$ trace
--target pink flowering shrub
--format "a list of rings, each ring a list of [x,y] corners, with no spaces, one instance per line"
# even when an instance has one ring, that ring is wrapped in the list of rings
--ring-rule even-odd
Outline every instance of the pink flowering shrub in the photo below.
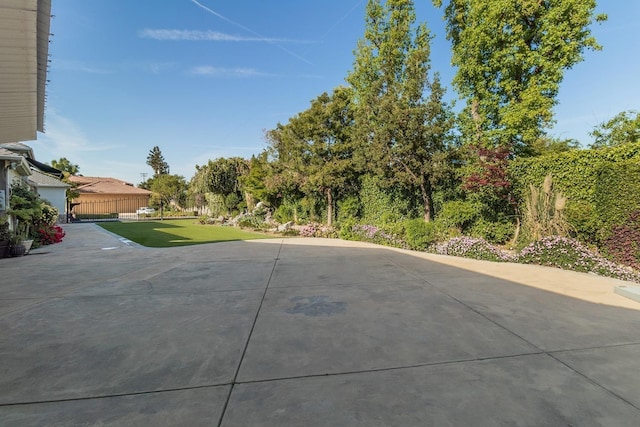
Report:
[[[506,262],[514,262],[550,266],[568,270],[598,274],[602,276],[611,277],[627,281],[640,282],[640,272],[608,260],[591,250],[576,240],[557,236],[552,236],[540,240],[527,246],[517,254],[513,255],[500,249],[479,238],[457,237],[442,243],[431,246],[429,251],[439,254],[465,257],[483,260]]]
[[[299,229],[299,235],[305,237],[315,237],[334,238],[338,237],[338,233],[334,227],[316,223],[310,223]]]
[[[351,232],[353,238],[356,240],[366,241],[383,245],[403,248],[407,248],[407,244],[399,237],[382,229],[372,225],[363,225],[357,224],[352,226]]]
[[[434,245],[429,250],[438,254],[464,257],[482,260],[501,262],[507,262],[514,261],[514,256],[490,244],[482,238],[464,237],[455,237],[445,242]]]
[[[516,261],[522,263],[536,264],[557,267],[570,270],[591,273],[623,280],[640,282],[640,272],[620,265],[608,260],[596,253],[591,251],[577,240],[556,236],[544,238],[533,243],[521,250],[517,257]]]
[[[46,245],[58,243],[62,242],[65,235],[65,231],[62,227],[55,225],[47,225],[49,224],[41,226],[37,231],[38,237],[38,243],[41,245]]]
[[[427,251],[432,253],[499,262],[512,262],[550,266],[568,270],[591,273],[613,278],[640,283],[640,271],[610,261],[593,251],[574,239],[556,236],[544,238],[526,247],[516,254],[511,253],[489,243],[482,238],[464,237],[454,237],[444,242],[428,246]],[[349,233],[343,233],[343,238],[369,242],[408,249],[407,243],[398,236],[373,225],[363,225],[357,224],[349,227]]]

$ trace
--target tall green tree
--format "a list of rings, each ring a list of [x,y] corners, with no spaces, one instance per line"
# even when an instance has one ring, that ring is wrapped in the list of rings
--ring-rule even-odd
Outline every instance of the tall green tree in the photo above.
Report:
[[[161,215],[162,215],[164,207],[169,206],[172,204],[182,205],[186,197],[187,185],[184,178],[180,175],[160,174],[151,180],[150,189],[154,194],[156,196],[160,206]]]
[[[354,68],[347,79],[354,89],[356,133],[358,140],[364,143],[362,152],[373,173],[385,177],[388,183],[401,185],[414,189],[420,196],[426,222],[433,218],[433,188],[446,151],[448,135],[452,126],[450,110],[443,101],[444,89],[441,85],[437,72],[430,80],[430,34],[426,24],[415,25],[416,17],[413,2],[409,0],[387,0],[384,4],[379,0],[369,0],[366,10],[366,25],[364,37],[358,42]]]
[[[240,182],[245,191],[247,206],[250,210],[256,201],[263,201],[267,203],[274,203],[274,195],[267,188],[266,181],[271,169],[268,157],[268,152],[265,150],[257,156],[254,155],[249,161],[249,170],[247,174],[240,177]]]
[[[553,123],[553,108],[557,103],[558,90],[566,70],[583,60],[583,53],[586,49],[601,50],[589,28],[594,20],[600,22],[606,20],[606,15],[594,15],[596,0],[449,0],[445,8],[445,18],[447,26],[447,37],[452,43],[452,62],[457,71],[453,82],[461,97],[468,102],[461,119],[466,141],[489,147],[506,146],[515,154],[529,154],[532,144],[540,138]],[[436,7],[442,7],[443,0],[432,0]]]
[[[51,161],[51,166],[59,170],[63,173],[62,181],[70,185],[65,191],[67,207],[67,211],[71,211],[70,205],[71,201],[79,197],[80,193],[77,189],[78,187],[78,183],[69,181],[69,176],[76,175],[78,174],[80,170],[79,165],[71,163],[72,162],[65,157],[59,158],[61,159]]]
[[[232,157],[230,158],[219,158],[215,160],[209,160],[207,164],[202,166],[196,166],[196,172],[189,185],[189,190],[190,194],[196,197],[200,196],[205,198],[209,195],[216,195],[227,201],[227,206],[229,211],[233,211],[243,198],[243,191],[241,178],[249,173],[250,162],[240,157]]]
[[[156,176],[169,173],[169,165],[165,160],[158,146],[154,146],[150,151],[147,157],[147,164],[152,168],[154,172],[154,176]]]
[[[202,166],[196,166],[196,173],[192,179],[191,185],[197,192],[204,193],[213,193],[226,196],[231,193],[241,193],[241,184],[240,177],[249,173],[249,162],[243,158],[237,157],[230,158],[219,158],[215,160],[209,160],[207,164]]]
[[[284,170],[295,170],[299,173],[301,190],[310,197],[321,195],[324,199],[327,212],[327,224],[332,225],[337,197],[356,185],[357,167],[353,160],[354,144],[351,134],[353,126],[353,111],[351,107],[352,93],[351,89],[346,87],[338,87],[330,94],[324,93],[312,101],[309,109],[290,119],[286,125],[281,125],[270,134],[270,141]]]
[[[80,169],[78,165],[73,163],[65,157],[59,158],[61,159],[51,161],[51,165],[52,167],[61,171],[66,175],[64,176],[71,175],[77,175]]]
[[[629,111],[625,111],[618,114],[608,121],[600,123],[590,134],[594,137],[594,141],[590,147],[595,148],[611,147],[640,141],[640,112]]]

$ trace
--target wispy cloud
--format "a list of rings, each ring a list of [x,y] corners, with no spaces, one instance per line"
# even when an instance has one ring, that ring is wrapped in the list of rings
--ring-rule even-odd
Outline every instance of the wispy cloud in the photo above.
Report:
[[[195,75],[199,75],[215,77],[247,77],[270,76],[274,76],[271,74],[265,73],[249,68],[225,68],[209,66],[198,66],[191,69],[190,73]]]
[[[182,30],[172,29],[144,29],[139,32],[139,37],[165,41],[210,41],[233,42],[255,42],[278,43],[315,43],[310,41],[281,38],[250,37],[223,33],[215,31]]]
[[[154,74],[159,74],[165,71],[174,69],[174,68],[178,67],[178,64],[174,62],[148,62],[139,64],[139,68],[146,72],[150,72]]]
[[[58,153],[62,156],[69,155],[69,153],[107,151],[118,147],[114,145],[107,145],[91,142],[82,129],[72,120],[57,113],[54,108],[47,108],[46,119],[45,123],[46,127],[45,133],[39,137],[38,141],[45,141],[50,147],[51,151]]]
[[[219,13],[204,5],[196,0],[191,0],[194,4],[211,14],[243,30],[248,32],[262,40],[272,44],[289,55],[294,57],[310,65],[314,64],[307,59],[284,47],[276,41],[269,41],[269,39],[247,27],[226,17]]]
[[[81,61],[71,60],[55,59],[52,63],[52,68],[60,70],[69,71],[80,72],[92,74],[111,74],[113,71],[102,68],[89,65]]]

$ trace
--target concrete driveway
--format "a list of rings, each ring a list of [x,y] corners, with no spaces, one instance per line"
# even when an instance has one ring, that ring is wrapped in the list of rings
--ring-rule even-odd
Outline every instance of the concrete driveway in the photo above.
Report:
[[[150,249],[128,244],[92,224],[70,224],[64,243],[38,249],[24,258],[0,259],[0,426],[87,425],[210,426],[640,426],[640,304],[612,293],[616,280],[542,267],[492,263],[401,251],[360,243],[315,239],[297,239],[226,243],[167,249]]]

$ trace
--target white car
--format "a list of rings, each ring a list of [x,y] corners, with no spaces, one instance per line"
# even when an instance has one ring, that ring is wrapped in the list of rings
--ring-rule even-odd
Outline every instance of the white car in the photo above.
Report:
[[[137,208],[136,214],[141,215],[147,214],[151,214],[155,213],[155,209],[148,207],[142,207],[138,209]]]

